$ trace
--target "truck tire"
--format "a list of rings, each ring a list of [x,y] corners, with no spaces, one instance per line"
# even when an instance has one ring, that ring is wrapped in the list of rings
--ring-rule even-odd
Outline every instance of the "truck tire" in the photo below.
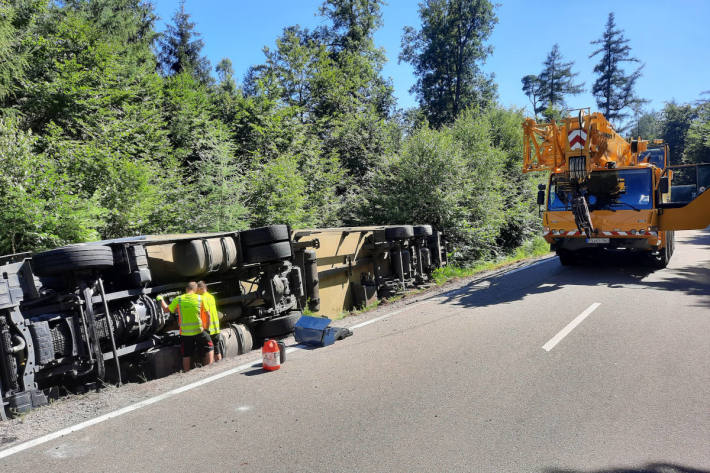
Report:
[[[293,332],[295,325],[302,315],[300,311],[290,311],[285,315],[264,321],[254,326],[253,330],[254,337],[262,339],[284,335],[286,335]]]
[[[243,324],[232,324],[233,330],[240,332],[242,338],[239,345],[239,354],[244,354],[250,352],[253,348],[253,339],[251,331]]]
[[[40,277],[58,275],[67,272],[83,270],[100,269],[106,269],[114,266],[114,260],[111,248],[107,246],[97,245],[78,245],[64,247],[39,253],[32,257],[32,266],[34,274]]]
[[[560,262],[563,266],[571,266],[575,265],[579,263],[579,258],[574,252],[566,250],[557,250],[556,253],[559,258]]]
[[[43,365],[55,360],[55,354],[52,335],[47,321],[34,321],[29,328],[32,338],[35,354],[35,364],[39,365]]]
[[[653,268],[658,269],[662,269],[666,268],[669,262],[670,258],[668,254],[668,248],[667,246],[659,251],[657,255],[653,253],[654,252],[649,253],[650,264]]]
[[[421,237],[432,236],[433,232],[431,225],[418,225],[413,227],[413,230],[414,236]]]
[[[414,228],[410,225],[404,225],[402,226],[397,226],[389,227],[385,228],[385,236],[387,240],[401,240],[414,237]]]
[[[222,354],[225,359],[239,355],[239,345],[238,336],[233,327],[229,326],[220,330],[220,334],[222,337],[224,344],[224,351]]]
[[[654,254],[654,252],[649,252],[647,255],[649,262],[650,266],[656,269],[662,269],[666,268],[671,258],[673,251],[673,236],[672,232],[666,232],[666,240],[663,248],[659,249],[658,254]]]
[[[253,347],[253,341],[251,333],[243,324],[230,324],[228,327],[221,329],[220,333],[222,336],[224,342],[225,350],[223,354],[224,358],[234,357],[251,351]]]
[[[291,246],[289,241],[283,241],[274,243],[244,248],[244,262],[248,264],[263,263],[282,260],[290,258],[292,254]]]
[[[247,230],[240,233],[242,244],[245,248],[285,241],[289,241],[290,237],[287,225],[272,225],[253,229]]]

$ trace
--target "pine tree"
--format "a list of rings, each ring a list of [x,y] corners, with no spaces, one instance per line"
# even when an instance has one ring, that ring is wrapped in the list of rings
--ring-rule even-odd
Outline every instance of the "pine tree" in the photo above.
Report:
[[[19,129],[17,121],[11,118],[0,118],[0,254],[46,249],[61,245],[99,239],[98,229],[107,210],[100,206],[98,193],[90,195],[79,195],[73,177],[49,155],[36,152],[37,137],[28,132]]]
[[[171,76],[188,71],[197,79],[204,84],[209,84],[211,81],[209,60],[200,54],[205,43],[200,39],[200,34],[195,31],[195,23],[190,21],[190,15],[184,11],[184,0],[180,5],[180,9],[173,15],[172,24],[167,24],[167,30],[159,41],[160,47],[159,59],[164,75]]]
[[[228,134],[223,125],[215,123],[208,133],[202,136],[199,145],[199,160],[194,163],[195,189],[194,196],[195,202],[194,223],[196,231],[212,231],[216,232],[229,231],[246,228],[247,224],[247,210],[242,201],[245,187],[244,180],[244,170],[240,162],[234,157],[234,148],[228,139]]]
[[[492,2],[486,0],[432,0],[420,4],[419,9],[423,27],[418,31],[411,27],[405,27],[399,60],[411,63],[414,67],[417,81],[410,91],[416,93],[420,104],[431,124],[436,127],[453,122],[462,111],[471,106],[487,107],[495,99],[496,89],[492,76],[484,75],[480,67],[493,49],[484,44],[489,37],[497,20]]]
[[[590,43],[599,46],[589,57],[601,55],[601,59],[594,69],[597,78],[592,87],[592,92],[596,99],[597,105],[607,119],[618,124],[630,114],[623,111],[637,103],[644,103],[636,95],[634,90],[636,82],[641,75],[642,65],[633,72],[627,75],[621,66],[625,62],[639,62],[638,58],[630,57],[629,39],[624,38],[622,30],[616,29],[614,13],[612,11],[608,17],[606,28],[601,38]]]
[[[543,71],[537,76],[540,84],[540,92],[545,109],[545,114],[549,117],[556,110],[558,111],[565,107],[565,95],[576,95],[584,92],[584,83],[574,84],[574,78],[579,74],[572,72],[573,61],[565,63],[559,50],[559,45],[555,44],[543,63]]]

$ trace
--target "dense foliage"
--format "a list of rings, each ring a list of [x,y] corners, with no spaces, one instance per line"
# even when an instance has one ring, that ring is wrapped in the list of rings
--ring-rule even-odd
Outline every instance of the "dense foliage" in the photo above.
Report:
[[[421,29],[417,30],[412,27],[405,27],[400,60],[413,64],[417,81],[411,90],[417,94],[422,110],[433,127],[452,123],[463,110],[472,106],[488,107],[495,98],[496,86],[492,77],[484,74],[480,67],[493,49],[485,43],[498,20],[494,12],[494,7],[489,0],[430,0],[418,6],[422,22]]]
[[[427,1],[420,6],[423,30],[405,32],[403,58],[416,64],[421,107],[405,111],[397,109],[390,80],[381,75],[386,55],[374,43],[374,34],[382,24],[381,0],[325,0],[318,13],[324,18],[314,31],[295,26],[285,28],[273,48],[264,48],[264,62],[253,66],[240,82],[226,57],[212,70],[203,54],[199,32],[181,5],[164,33],[156,33],[154,8],[145,0],[15,0],[0,2],[0,254],[48,248],[74,242],[150,233],[230,230],[274,223],[287,223],[297,227],[371,224],[430,223],[447,232],[455,245],[455,256],[465,260],[509,253],[537,231],[538,221],[534,196],[536,179],[521,173],[522,112],[495,104],[495,83],[478,68],[491,49],[485,43],[496,21],[492,4],[486,0]],[[659,114],[640,117],[663,136],[683,138],[678,159],[696,160],[708,152],[708,106],[692,106],[689,115],[680,104]]]
[[[679,164],[710,163],[710,101],[702,100],[694,104],[678,104],[674,102],[668,102],[660,112],[653,111],[644,113],[629,125],[634,136],[638,135],[646,139],[663,139],[670,147],[670,162],[675,165]]]
[[[325,21],[313,32],[293,25],[284,29],[274,48],[264,48],[264,63],[252,66],[239,86],[230,59],[220,61],[213,72],[202,53],[203,41],[182,4],[163,34],[155,32],[153,7],[145,0],[14,0],[0,5],[0,253],[37,250],[74,242],[144,233],[228,230],[280,222],[297,226],[429,222],[450,233],[464,259],[512,250],[534,231],[531,182],[520,174],[520,111],[499,109],[493,102],[495,86],[477,67],[491,50],[484,43],[497,19],[488,0],[430,3],[420,11],[434,32],[405,35],[405,56],[438,77],[420,84],[421,97],[432,97],[427,87],[446,82],[449,98],[423,103],[421,110],[397,111],[391,83],[381,73],[386,55],[374,42],[374,32],[382,25],[381,0],[326,0],[318,11]],[[446,77],[431,63],[433,54],[455,66],[454,75]],[[433,9],[452,10],[446,24],[434,24]],[[430,130],[426,118],[433,121],[440,130]]]

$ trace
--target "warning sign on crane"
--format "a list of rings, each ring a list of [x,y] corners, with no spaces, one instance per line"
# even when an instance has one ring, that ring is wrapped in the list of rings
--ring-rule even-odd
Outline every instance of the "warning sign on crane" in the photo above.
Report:
[[[569,131],[568,135],[570,150],[583,149],[586,143],[587,135],[585,131],[581,129],[574,129]]]

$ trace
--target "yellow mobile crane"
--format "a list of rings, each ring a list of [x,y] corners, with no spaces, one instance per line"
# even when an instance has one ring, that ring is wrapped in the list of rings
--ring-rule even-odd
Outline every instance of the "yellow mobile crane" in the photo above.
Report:
[[[674,249],[674,230],[705,229],[710,223],[710,192],[705,192],[710,185],[710,164],[670,166],[668,145],[659,140],[649,141],[638,139],[627,141],[619,135],[601,113],[590,113],[587,108],[575,110],[575,114],[561,120],[540,124],[529,118],[524,121],[524,155],[523,172],[545,171],[550,173],[548,185],[539,185],[538,204],[546,206],[543,215],[544,236],[564,265],[576,263],[578,254],[593,249],[627,249],[645,254],[656,267],[666,267]]]

